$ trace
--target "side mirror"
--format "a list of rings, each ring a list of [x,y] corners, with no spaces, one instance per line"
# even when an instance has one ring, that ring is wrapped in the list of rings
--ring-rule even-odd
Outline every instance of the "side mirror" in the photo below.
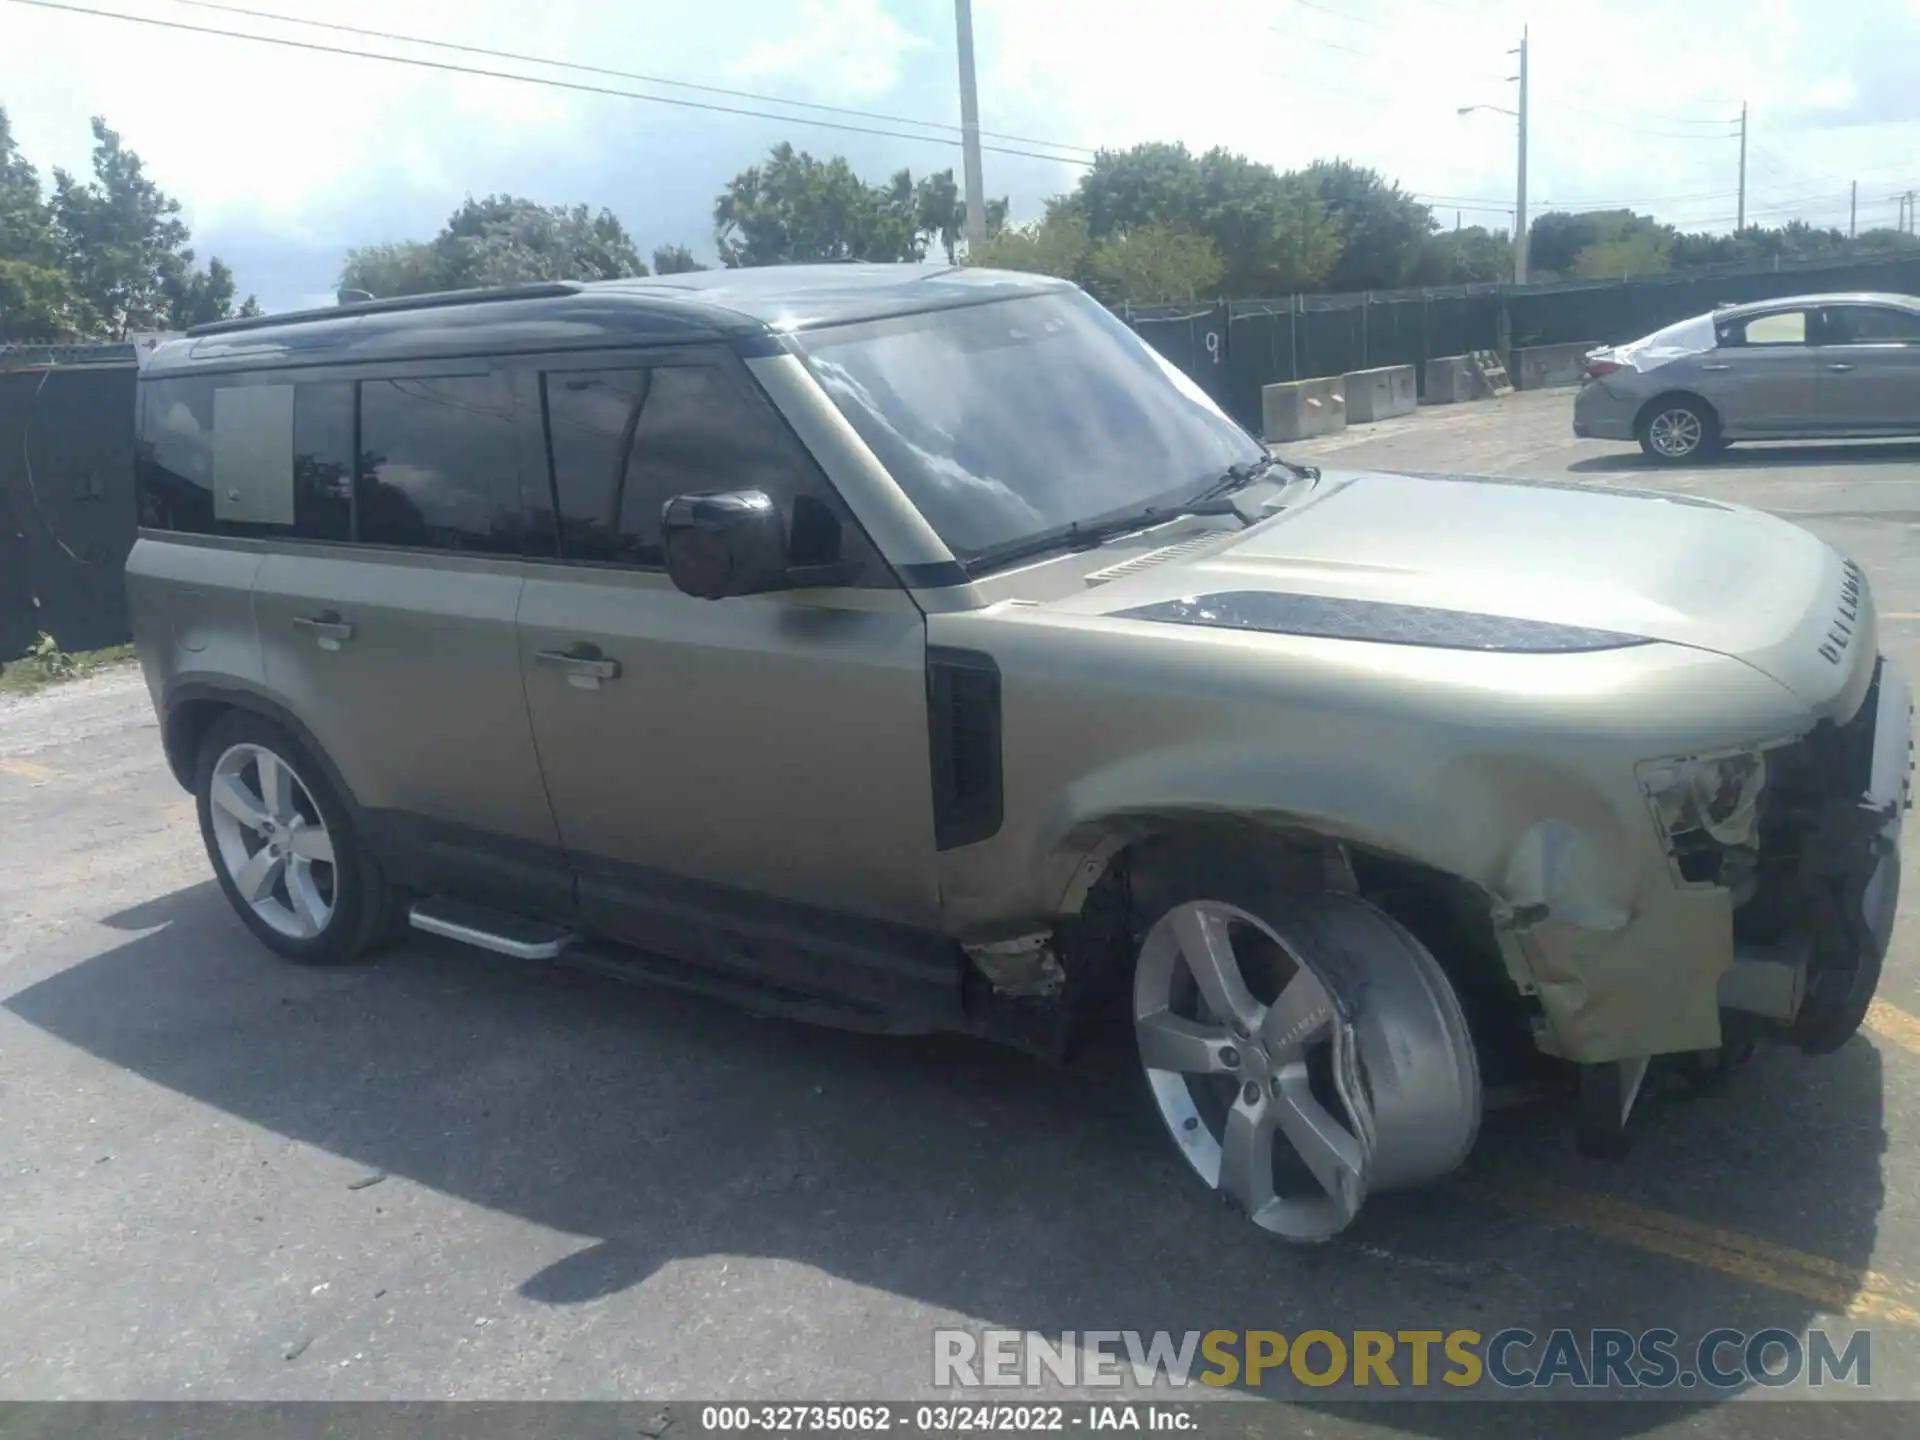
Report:
[[[676,495],[664,506],[662,528],[668,575],[679,590],[696,598],[719,599],[785,588],[787,581],[787,535],[784,520],[771,498],[760,490]]]

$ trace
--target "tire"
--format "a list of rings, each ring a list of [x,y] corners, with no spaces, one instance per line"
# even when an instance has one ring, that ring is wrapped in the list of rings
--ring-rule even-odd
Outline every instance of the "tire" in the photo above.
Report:
[[[1724,448],[1716,416],[1703,402],[1685,397],[1676,397],[1649,405],[1636,426],[1636,434],[1643,452],[1657,464],[1676,465],[1694,462],[1718,453]]]
[[[1462,1163],[1477,1134],[1481,1108],[1479,1069],[1462,1008],[1439,964],[1412,933],[1358,896],[1336,893],[1292,894],[1224,867],[1217,873],[1169,886],[1145,909],[1150,918],[1134,964],[1135,1043],[1152,1102],[1175,1145],[1199,1178],[1234,1201],[1261,1228],[1297,1243],[1327,1240],[1351,1224],[1369,1193],[1431,1181]],[[1190,956],[1207,953],[1228,958],[1206,979]],[[1238,990],[1218,978],[1230,967],[1238,974]]]
[[[242,922],[265,946],[295,963],[320,966],[352,963],[391,932],[397,897],[375,860],[360,841],[351,815],[313,757],[283,729],[250,712],[232,711],[216,722],[204,737],[196,760],[194,790],[202,837],[218,882]]]

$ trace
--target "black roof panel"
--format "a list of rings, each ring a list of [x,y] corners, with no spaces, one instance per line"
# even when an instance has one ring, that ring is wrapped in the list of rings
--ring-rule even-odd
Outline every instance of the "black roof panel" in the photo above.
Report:
[[[199,369],[229,369],[633,345],[687,343],[757,336],[1073,288],[1067,282],[1036,275],[937,265],[882,265],[854,263],[733,269],[590,283],[566,282],[373,301],[293,314],[211,324],[158,348],[145,370],[148,375]]]

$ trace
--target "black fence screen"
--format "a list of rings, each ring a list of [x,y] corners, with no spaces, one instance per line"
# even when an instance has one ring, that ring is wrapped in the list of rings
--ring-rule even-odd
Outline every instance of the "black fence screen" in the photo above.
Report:
[[[75,348],[34,366],[27,357],[0,356],[0,660],[12,661],[45,630],[66,650],[87,650],[123,643],[129,639],[122,570],[136,530],[133,490],[135,365],[128,347],[101,347],[97,353]]]
[[[1237,301],[1179,307],[1127,307],[1121,313],[1140,335],[1201,384],[1234,417],[1252,429],[1259,426],[1263,385],[1392,365],[1422,366],[1429,359],[1483,349],[1509,353],[1524,346],[1584,342],[1597,345],[1623,342],[1724,304],[1821,291],[1860,290],[1920,294],[1920,257],[1758,271],[1655,276],[1619,281],[1583,281],[1520,288],[1490,285]]]

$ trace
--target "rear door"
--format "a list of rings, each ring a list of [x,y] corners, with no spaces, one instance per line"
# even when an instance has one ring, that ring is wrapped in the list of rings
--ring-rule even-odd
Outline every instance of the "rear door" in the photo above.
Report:
[[[929,749],[925,620],[785,424],[731,352],[699,350],[553,359],[529,368],[519,382],[543,412],[558,524],[557,558],[532,565],[520,612],[521,659],[543,770],[589,923],[653,944],[669,938],[643,920],[663,902],[708,919],[773,899],[834,916],[931,931],[938,921]],[[861,573],[845,586],[708,601],[681,594],[665,575],[659,522],[665,501],[679,492],[764,489],[787,514],[795,564],[858,559]]]
[[[1890,305],[1842,304],[1825,307],[1818,352],[1823,372],[1825,406],[1835,427],[1854,433],[1920,433],[1920,312]]]
[[[1699,389],[1718,411],[1724,433],[1730,437],[1791,436],[1818,433],[1824,424],[1821,384],[1825,374],[1813,341],[1817,328],[1817,312],[1798,305],[1716,322],[1718,348],[1698,358]]]
[[[401,860],[411,883],[529,911],[565,910],[571,889],[538,769],[519,671],[514,621],[524,580],[513,399],[505,376],[482,361],[384,367],[375,374],[292,385],[295,497],[309,488],[333,497],[328,542],[275,545],[255,580],[255,606],[268,690],[306,725],[351,788],[378,845]]]

